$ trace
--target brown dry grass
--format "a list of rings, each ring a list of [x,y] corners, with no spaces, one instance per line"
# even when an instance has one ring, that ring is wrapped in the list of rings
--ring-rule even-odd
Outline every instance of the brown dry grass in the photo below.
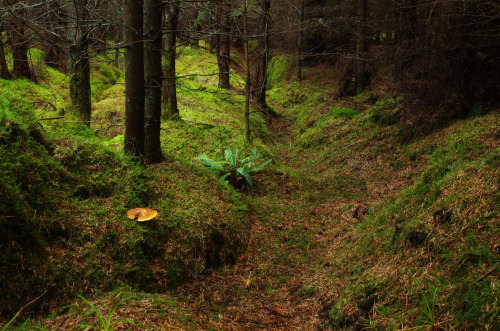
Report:
[[[414,269],[414,276],[423,287],[433,276],[448,277],[453,271],[450,264],[440,259],[430,244],[412,248],[403,239],[398,239],[395,251],[387,253],[387,238],[382,233],[367,239],[363,227],[368,209],[398,195],[401,191],[414,183],[416,177],[409,174],[422,173],[428,165],[430,155],[423,154],[415,160],[410,160],[406,149],[421,151],[461,130],[462,123],[458,123],[413,145],[399,145],[390,133],[377,140],[365,140],[358,146],[354,157],[346,160],[336,156],[317,166],[305,165],[308,155],[299,155],[289,148],[291,119],[274,120],[273,153],[278,156],[285,170],[281,175],[268,170],[257,178],[252,196],[254,203],[250,214],[251,234],[246,251],[236,262],[179,287],[175,293],[159,295],[163,298],[176,299],[175,304],[167,307],[154,301],[136,299],[132,304],[120,303],[114,317],[117,330],[251,330],[255,329],[276,330],[312,330],[325,328],[331,320],[330,310],[335,307],[340,308],[343,317],[355,319],[347,326],[362,322],[368,330],[373,328],[410,329],[420,325],[417,317],[420,313],[420,294],[407,267]],[[465,239],[452,235],[469,229],[468,220],[489,215],[492,211],[491,198],[498,195],[498,185],[491,185],[493,178],[500,178],[500,170],[469,171],[463,168],[442,191],[443,201],[447,197],[460,196],[461,201],[469,201],[468,207],[454,215],[456,232],[439,225],[433,225],[432,240],[442,248],[457,250]],[[331,174],[336,164],[342,164],[358,178],[363,178],[365,186],[350,188],[354,195],[350,199],[331,187]],[[436,316],[430,329],[454,329],[455,321],[446,302],[436,302]],[[70,329],[86,320],[79,314],[64,314],[44,323],[51,329]],[[360,310],[359,303],[366,291],[376,299],[375,307],[390,307],[385,310],[371,308],[368,314]],[[499,231],[485,233],[482,238],[491,244],[490,249],[498,254]],[[477,279],[488,271],[488,265],[469,266],[470,278]],[[102,307],[104,315],[116,301],[108,295],[98,298],[96,305]],[[438,296],[452,297],[457,289],[457,284],[439,287]],[[498,135],[491,134],[484,142],[491,152],[499,147]],[[430,225],[435,205],[428,210],[420,209],[420,217],[427,218]],[[483,123],[498,120],[499,113],[495,112],[484,118]],[[486,221],[491,229],[498,228],[498,219],[493,217]],[[394,228],[399,220],[387,219],[387,228]],[[488,276],[497,280],[498,272]],[[403,164],[394,168],[397,160]],[[383,152],[376,148],[383,144]],[[126,318],[132,322],[119,321]]]

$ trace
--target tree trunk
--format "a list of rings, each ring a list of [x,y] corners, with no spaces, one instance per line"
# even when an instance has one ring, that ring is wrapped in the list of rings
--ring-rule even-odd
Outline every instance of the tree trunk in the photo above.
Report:
[[[144,114],[145,101],[144,82],[144,65],[143,32],[143,0],[124,0],[124,37],[125,47],[125,87],[126,93],[125,116],[125,130],[124,151],[129,154],[141,157],[144,153]]]
[[[369,83],[369,73],[366,66],[367,44],[367,0],[358,0],[358,8],[357,8],[359,20],[358,27],[357,39],[356,60],[356,85],[358,93],[362,91]]]
[[[68,49],[69,57],[69,86],[71,110],[79,120],[84,122],[88,126],[90,126],[91,114],[91,97],[90,74],[90,67],[88,53],[88,41],[86,36],[81,36],[76,44],[70,45]]]
[[[2,37],[2,29],[0,26],[0,78],[5,79],[11,79],[12,77],[9,72],[8,69],[7,63],[5,58],[4,43]]]
[[[163,7],[162,0],[145,0],[145,19],[144,30],[146,39],[145,46],[145,60],[144,64],[145,76],[145,152],[146,162],[151,164],[160,162],[163,158],[160,140],[162,77],[162,29]]]
[[[16,22],[12,30],[12,46],[13,68],[13,72],[14,76],[19,77],[24,77],[30,79],[32,78],[32,73],[29,66],[28,57],[28,49],[29,43],[28,39],[25,35],[24,28],[24,23],[20,22]]]
[[[418,5],[417,0],[402,0],[399,10],[399,17],[400,15],[399,25],[397,33],[397,38],[398,44],[405,40],[412,39],[416,37],[416,29],[417,13],[417,9]]]
[[[68,71],[68,60],[65,55],[58,47],[51,43],[47,43],[45,47],[44,61],[46,65],[62,72],[67,73]],[[48,33],[45,37],[48,38]]]
[[[247,18],[248,14],[247,9],[247,0],[243,0],[243,15],[244,41],[245,63],[245,114],[244,118],[245,128],[245,139],[246,143],[251,143],[250,126],[250,104],[251,92],[250,88],[251,80],[250,72],[249,53],[248,29]]]
[[[358,0],[358,14],[360,21],[358,26],[357,45],[357,54],[366,54],[367,50],[367,0]]]
[[[164,110],[162,116],[164,120],[180,120],[178,105],[177,105],[176,82],[176,64],[175,66],[176,56],[177,26],[179,17],[180,5],[180,1],[176,0],[171,0],[167,4],[167,19],[166,24],[168,31],[165,52],[165,72],[164,72],[166,83],[164,90]]]
[[[69,76],[70,106],[71,110],[79,120],[83,121],[88,126],[90,126],[91,112],[91,97],[90,74],[90,68],[88,48],[88,30],[83,23],[88,15],[86,7],[88,1],[84,0],[68,0],[67,7],[69,20],[67,28],[67,38],[70,43],[68,49],[69,66],[68,71]]]
[[[114,62],[116,67],[120,68],[120,58],[121,54],[120,47],[116,46],[114,53]],[[123,33],[122,29],[118,28],[118,31],[116,31],[115,40],[115,44],[120,44],[121,40],[122,42]]]
[[[417,20],[417,9],[418,5],[417,0],[403,0],[400,5],[396,9],[399,15],[399,24],[396,35],[396,40],[399,48],[404,49],[408,47],[410,43],[412,43],[417,36],[416,26]],[[404,75],[405,62],[414,63],[414,54],[412,54],[408,57],[399,55],[396,61],[394,72],[397,80],[402,80]]]
[[[220,25],[217,44],[217,58],[219,70],[219,81],[218,85],[220,88],[229,89],[230,87],[230,31],[231,31],[229,15],[231,11],[231,3],[226,0],[217,0],[217,24]]]
[[[267,73],[269,50],[269,38],[268,34],[269,30],[271,4],[270,0],[262,0],[261,5],[262,11],[259,20],[259,32],[258,43],[259,55],[257,68],[256,87],[256,96],[258,104],[266,110],[269,108],[266,101],[267,83]]]
[[[303,56],[304,39],[305,17],[305,0],[300,0],[300,11],[299,15],[300,15],[299,29],[296,43],[297,61],[297,65],[296,80],[300,82],[301,80],[302,82]]]
[[[61,43],[61,38],[58,38],[48,31],[55,31],[55,26],[50,20],[46,27],[47,31],[45,31],[44,37],[45,43],[44,47],[45,51],[44,58],[44,62],[49,66],[62,72],[67,73],[68,71],[68,59],[67,52],[64,51],[64,47]]]

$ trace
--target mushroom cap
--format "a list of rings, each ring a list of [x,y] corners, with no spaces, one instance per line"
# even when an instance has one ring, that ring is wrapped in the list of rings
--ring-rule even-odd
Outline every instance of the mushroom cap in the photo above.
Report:
[[[133,209],[132,209],[127,212],[127,216],[131,219],[135,219],[137,217],[139,222],[146,221],[151,219],[155,217],[158,213],[158,212],[152,209],[146,208],[135,208]]]

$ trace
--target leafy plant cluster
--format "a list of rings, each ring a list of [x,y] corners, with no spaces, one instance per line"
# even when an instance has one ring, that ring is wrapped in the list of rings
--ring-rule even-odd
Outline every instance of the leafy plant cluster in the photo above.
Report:
[[[262,163],[257,165],[256,162],[259,157],[256,149],[253,149],[251,155],[241,159],[238,150],[225,149],[224,152],[224,157],[219,160],[214,160],[210,158],[205,154],[203,154],[196,158],[212,172],[219,175],[233,186],[237,188],[244,188],[247,183],[251,187],[253,183],[251,174],[263,170],[266,166],[272,162],[272,158]]]

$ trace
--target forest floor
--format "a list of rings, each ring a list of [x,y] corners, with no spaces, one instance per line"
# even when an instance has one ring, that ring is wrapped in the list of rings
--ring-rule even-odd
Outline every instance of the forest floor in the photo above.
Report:
[[[317,170],[307,162],[307,155],[294,155],[288,147],[291,137],[288,123],[291,119],[278,120],[280,136],[274,136],[277,143],[273,148],[274,155],[279,155],[282,162],[292,168],[299,174],[299,180],[293,183],[286,173],[275,176],[279,179],[278,189],[270,194],[255,194],[256,204],[260,210],[256,210],[257,216],[253,224],[251,241],[246,254],[230,269],[215,273],[201,282],[187,287],[188,297],[205,309],[220,306],[221,302],[225,307],[221,327],[229,329],[234,328],[257,327],[284,329],[315,329],[324,323],[330,307],[328,283],[324,283],[325,271],[332,267],[330,252],[339,246],[352,244],[348,234],[349,221],[339,223],[340,226],[333,226],[330,221],[333,217],[343,217],[345,203],[334,196],[324,186],[317,182],[321,177]]]
[[[308,153],[299,153],[291,147],[295,145],[293,130],[294,118],[285,114],[282,118],[272,120],[272,152],[286,168],[293,169],[294,179],[286,172],[277,171],[257,178],[256,191],[249,193],[254,200],[251,224],[251,238],[245,254],[239,258],[237,264],[212,272],[209,276],[182,286],[178,292],[190,307],[197,326],[203,329],[242,330],[257,329],[280,330],[315,330],[328,329],[330,311],[335,299],[342,290],[344,280],[338,282],[334,274],[346,274],[347,268],[339,259],[339,253],[346,250],[353,251],[357,241],[353,230],[365,216],[368,207],[377,201],[395,194],[394,187],[406,187],[410,182],[397,183],[394,177],[374,177],[369,185],[373,189],[367,194],[363,185],[349,189],[352,199],[346,198],[328,185],[328,171]],[[350,324],[360,329],[370,327],[370,321],[364,312],[354,310],[349,313],[356,316]]]
[[[272,174],[256,182],[261,189],[250,194],[255,201],[254,206],[250,241],[245,254],[239,258],[236,264],[214,272],[210,276],[182,287],[179,291],[200,313],[198,322],[205,328],[210,328],[211,324],[223,329],[243,329],[252,328],[281,329],[315,329],[323,323],[328,311],[329,298],[318,283],[324,269],[331,268],[329,252],[340,244],[348,244],[350,240],[341,234],[346,229],[330,227],[327,220],[334,215],[341,215],[344,203],[334,200],[315,182],[318,177],[317,170],[307,163],[307,154],[300,157],[292,152],[289,147],[292,139],[290,123],[291,118],[283,118],[273,121],[274,140],[276,144],[272,146],[273,154],[279,156],[281,163],[293,169],[300,179],[294,182],[286,172]],[[219,321],[209,321],[206,316],[218,316]],[[312,192],[310,187],[317,187]],[[272,190],[265,189],[274,186]]]
[[[228,330],[269,329],[290,330],[294,329],[309,330],[321,328],[327,321],[331,305],[331,286],[336,279],[328,279],[328,269],[339,267],[332,264],[331,251],[340,247],[354,244],[349,229],[352,225],[352,211],[345,209],[346,200],[334,196],[327,186],[321,184],[321,171],[307,163],[307,155],[297,155],[291,147],[293,143],[292,118],[285,116],[272,121],[273,141],[272,152],[286,168],[293,169],[295,180],[285,171],[272,171],[255,177],[255,189],[249,193],[254,202],[253,209],[249,214],[251,226],[249,243],[244,254],[235,263],[215,270],[207,276],[200,277],[179,287],[175,293],[160,295],[151,300],[154,304],[149,308],[147,299],[127,305],[126,300],[120,301],[112,317],[116,329],[153,329],[166,330],[173,329],[206,330],[213,329]],[[82,316],[71,314],[63,314],[48,322],[48,326],[55,329],[71,328],[81,323]],[[109,314],[109,308],[117,303],[116,294],[99,297],[93,302]],[[335,225],[331,223],[332,218],[345,220]],[[366,205],[369,201],[356,201],[361,205]],[[162,309],[170,312],[170,316],[163,313]],[[161,163],[155,170],[162,171]],[[163,303],[163,298],[167,302],[168,310]]]
[[[280,167],[256,175],[254,188],[248,193],[252,201],[249,215],[251,227],[248,246],[234,265],[228,265],[181,285],[175,292],[160,297],[176,301],[167,308],[162,303],[150,310],[144,308],[144,300],[138,305],[119,304],[116,314],[118,329],[234,330],[319,330],[335,328],[360,329],[407,329],[419,324],[421,328],[452,328],[454,319],[443,301],[435,304],[431,316],[427,317],[423,307],[430,287],[427,272],[450,273],[449,268],[454,268],[457,260],[440,265],[429,246],[415,248],[407,242],[408,238],[398,238],[399,221],[393,219],[384,226],[384,231],[367,228],[363,230],[363,223],[371,207],[397,197],[404,190],[415,183],[415,174],[423,173],[428,165],[428,158],[424,157],[408,162],[408,152],[403,145],[393,144],[384,130],[373,139],[360,136],[356,152],[347,151],[357,143],[344,142],[339,149],[320,157],[317,151],[295,148],[297,136],[294,132],[295,116],[276,106],[283,117],[269,121],[272,143],[268,146]],[[461,123],[420,141],[415,145],[422,150],[437,142],[443,143],[452,132],[464,130]],[[497,307],[494,303],[484,316],[490,326],[498,322]],[[472,266],[470,283],[492,268],[484,265],[479,268]],[[444,296],[453,295],[457,285],[453,280],[438,290]],[[397,250],[386,252],[383,248],[389,237]],[[448,239],[441,241],[442,246],[452,245],[453,235],[445,234]],[[105,306],[117,301],[107,296],[101,298]],[[494,138],[489,142],[491,150],[498,148],[498,140]],[[414,277],[408,266],[424,266],[416,272]],[[497,290],[493,288],[488,296],[493,299]],[[374,233],[371,239],[363,238],[370,232]],[[490,115],[497,119],[499,112],[495,111]],[[499,189],[492,186],[492,195]],[[481,119],[483,125],[491,120]],[[470,187],[484,185],[478,182]],[[425,290],[418,284],[427,284]]]
[[[332,263],[332,251],[355,244],[350,229],[355,223],[352,209],[345,206],[353,202],[339,197],[326,185],[321,183],[324,169],[309,162],[308,153],[298,155],[293,148],[293,118],[283,113],[283,117],[272,120],[272,152],[284,168],[293,169],[294,177],[285,171],[269,171],[255,177],[255,189],[248,193],[254,201],[253,208],[249,214],[251,226],[249,243],[244,254],[238,258],[237,263],[213,271],[210,275],[201,277],[179,287],[176,293],[155,297],[151,302],[161,303],[148,308],[147,299],[127,305],[126,300],[120,302],[112,317],[116,329],[202,329],[243,330],[247,329],[312,330],[326,325],[332,304],[332,288],[336,289],[335,279],[328,276],[331,268],[343,268]],[[82,316],[73,314],[63,314],[47,322],[51,329],[71,328],[81,323]],[[116,294],[96,298],[95,305],[108,312],[116,301]],[[170,317],[162,313],[162,297],[170,303],[175,298],[174,303],[169,305]],[[370,205],[370,196],[356,200],[354,207]],[[155,171],[163,171],[161,163]],[[376,185],[388,185],[382,181]]]
[[[15,330],[91,330],[235,330],[412,329],[448,329],[481,326],[493,328],[500,325],[498,314],[498,257],[500,234],[498,223],[499,131],[500,109],[492,110],[479,116],[452,123],[447,127],[403,144],[399,138],[400,128],[394,118],[400,102],[396,96],[379,91],[368,91],[358,96],[341,100],[333,97],[332,73],[321,66],[309,69],[309,80],[300,84],[286,79],[286,65],[276,61],[273,65],[283,73],[269,93],[269,101],[282,117],[265,120],[254,114],[254,146],[264,158],[273,157],[273,165],[254,175],[254,186],[246,192],[237,192],[204,170],[195,159],[202,153],[215,154],[225,145],[244,148],[239,132],[243,99],[239,94],[196,93],[185,89],[180,100],[181,114],[188,123],[164,123],[162,141],[167,160],[151,168],[150,185],[135,193],[154,191],[160,197],[153,201],[163,215],[157,229],[128,224],[121,215],[127,206],[138,199],[115,205],[108,196],[101,197],[97,186],[82,203],[95,203],[112,216],[104,223],[101,214],[96,214],[95,229],[88,219],[79,220],[91,234],[81,240],[86,246],[60,246],[69,251],[66,263],[81,274],[82,287],[65,284],[65,297],[47,309],[45,316],[28,319],[16,326]],[[195,254],[198,237],[208,246],[212,228],[221,224],[234,230],[234,242],[246,244],[234,262],[205,268],[205,252]],[[124,102],[123,85],[115,84],[105,91],[93,114],[98,121],[120,121]],[[128,271],[133,268],[158,271],[155,275],[138,273],[141,286],[160,280],[164,290],[142,291],[126,282],[102,285],[103,291],[95,286],[115,274],[129,276]],[[163,255],[185,264],[186,279],[177,282],[178,264],[162,265],[165,261],[158,259],[142,265],[137,260],[149,258],[145,237],[154,236],[151,247],[167,246]],[[191,72],[214,58],[189,49],[181,62]],[[215,89],[216,83],[201,75],[197,81],[185,80],[197,90]],[[114,132],[96,129],[114,144],[119,140],[121,125],[112,125]],[[113,178],[123,171],[115,163],[110,171],[104,167],[105,178]],[[75,148],[59,157],[66,162],[79,157]],[[118,232],[116,244],[109,244],[108,236],[100,238],[97,229],[104,234]],[[235,209],[247,207],[244,222],[238,223]],[[438,210],[452,211],[452,216],[440,221],[435,215]],[[123,201],[125,189],[117,189],[116,201]],[[82,163],[89,168],[101,159],[97,158]],[[89,272],[102,276],[91,284]],[[77,233],[63,240],[79,242]],[[214,124],[209,127],[196,126],[192,122]],[[83,293],[89,300],[77,298],[75,293]],[[236,75],[232,84],[238,87],[239,79]]]

